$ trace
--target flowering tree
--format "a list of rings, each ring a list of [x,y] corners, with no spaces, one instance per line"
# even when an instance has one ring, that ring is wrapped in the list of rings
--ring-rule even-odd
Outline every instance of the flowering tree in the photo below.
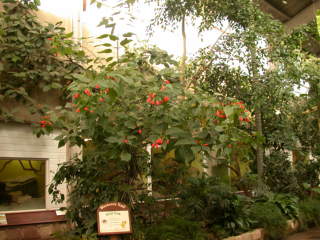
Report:
[[[218,102],[215,98],[200,89],[186,90],[177,77],[176,64],[167,54],[157,49],[145,49],[141,50],[129,51],[116,63],[110,62],[103,65],[96,71],[91,70],[82,75],[74,74],[75,80],[69,86],[69,102],[63,107],[49,113],[39,123],[38,134],[50,133],[54,129],[60,129],[59,146],[67,144],[81,146],[83,150],[83,158],[76,156],[72,161],[62,164],[50,187],[50,192],[54,197],[55,201],[64,201],[64,196],[58,191],[58,185],[65,181],[72,187],[70,195],[69,217],[76,222],[79,229],[92,230],[95,223],[95,210],[102,202],[118,200],[128,203],[132,206],[141,194],[147,192],[145,177],[149,174],[148,165],[149,153],[145,150],[148,145],[152,146],[153,151],[174,152],[174,161],[190,167],[196,156],[209,155],[212,151],[216,151],[218,156],[226,161],[230,161],[231,146],[236,145],[240,142],[250,149],[255,138],[239,127],[247,127],[250,123],[250,114],[244,110],[244,104],[231,98],[225,103]],[[161,70],[161,65],[168,66]]]

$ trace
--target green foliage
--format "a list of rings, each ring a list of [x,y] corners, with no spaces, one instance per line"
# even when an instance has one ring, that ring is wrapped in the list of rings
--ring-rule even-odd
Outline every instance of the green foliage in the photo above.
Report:
[[[205,234],[201,228],[200,223],[191,220],[187,220],[182,217],[177,216],[174,216],[167,218],[156,224],[152,225],[145,230],[145,234],[144,239],[155,240],[173,240],[177,239],[196,240],[206,240]]]
[[[266,234],[269,239],[282,239],[282,238],[285,234],[287,227],[287,221],[286,217],[282,214],[281,210],[275,204],[271,202],[255,202],[250,209],[250,218],[256,222],[255,227],[262,227],[266,230]]]
[[[46,92],[50,91],[61,90],[57,95],[57,99],[65,99],[64,87],[73,79],[72,73],[81,72],[83,68],[78,63],[85,63],[86,59],[83,51],[78,50],[74,43],[70,40],[71,34],[66,34],[60,23],[55,24],[41,25],[32,11],[37,9],[38,1],[33,1],[1,0],[4,10],[0,12],[0,100],[2,105],[6,102],[12,102],[16,101],[24,104],[30,112],[43,114],[46,109],[43,102],[39,106],[38,92]],[[12,108],[0,108],[0,119],[5,120],[14,118]]]
[[[272,151],[270,155],[265,158],[265,163],[267,167],[264,174],[265,176],[265,182],[268,186],[272,192],[281,193],[298,193],[298,185],[294,170],[292,164],[288,158],[288,153],[281,151]]]
[[[319,188],[320,184],[319,176],[320,172],[320,164],[319,159],[313,159],[315,160],[302,161],[298,161],[296,165],[296,169],[295,174],[299,184],[301,193],[300,192],[301,196],[318,194],[319,192],[316,190]]]
[[[308,198],[299,202],[299,221],[301,225],[302,228],[318,226],[320,225],[320,200],[318,199]]]
[[[181,172],[181,177],[171,173],[176,182],[181,183],[181,179],[188,171],[196,156],[209,155],[214,148],[221,158],[228,159],[231,152],[225,147],[231,142],[245,139],[250,147],[255,139],[237,126],[238,119],[244,112],[236,105],[222,107],[213,96],[209,96],[200,89],[195,89],[196,93],[186,90],[183,85],[177,79],[175,64],[166,53],[155,49],[141,49],[134,51],[128,51],[116,62],[110,62],[100,65],[97,71],[90,70],[82,74],[73,74],[74,80],[69,86],[71,103],[67,103],[64,107],[49,113],[54,128],[60,129],[60,134],[57,138],[61,147],[68,142],[71,146],[76,145],[83,147],[83,159],[76,157],[72,160],[61,165],[50,187],[50,192],[53,196],[55,201],[60,202],[64,200],[64,196],[59,192],[59,185],[64,182],[73,186],[68,199],[70,203],[67,216],[74,222],[82,234],[90,234],[95,231],[96,221],[94,217],[95,209],[102,203],[109,201],[122,201],[133,207],[133,203],[139,201],[139,195],[147,193],[147,188],[145,179],[150,173],[148,161],[149,157],[146,149],[147,145],[152,145],[152,156],[156,156],[160,151],[163,155],[174,151],[172,160],[180,166]],[[38,129],[38,134],[51,133],[52,126]],[[218,110],[225,112],[225,117],[221,118],[215,115]],[[158,71],[155,66],[160,64],[168,67]],[[173,191],[169,194],[173,196],[177,193]]]
[[[182,213],[190,220],[201,222],[202,226],[208,231],[221,238],[232,235],[236,235],[251,229],[252,222],[248,214],[248,208],[250,204],[250,200],[244,196],[236,194],[231,192],[229,186],[223,185],[213,178],[201,177],[203,178],[191,178],[187,185],[183,187],[181,194],[179,195],[181,199],[179,204],[181,208]]]

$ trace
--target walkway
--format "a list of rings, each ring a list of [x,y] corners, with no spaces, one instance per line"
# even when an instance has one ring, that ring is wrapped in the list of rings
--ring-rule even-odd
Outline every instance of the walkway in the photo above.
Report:
[[[314,228],[316,229],[312,229],[306,232],[297,233],[290,236],[285,239],[286,240],[320,240],[320,228]]]

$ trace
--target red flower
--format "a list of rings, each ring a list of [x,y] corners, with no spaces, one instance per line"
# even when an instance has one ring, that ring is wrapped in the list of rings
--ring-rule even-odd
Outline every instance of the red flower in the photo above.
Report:
[[[87,96],[91,96],[91,93],[89,89],[88,88],[84,90],[84,92]]]
[[[164,101],[165,103],[169,101],[171,99],[167,96],[166,95],[163,99],[163,103]]]
[[[100,89],[100,85],[98,83],[95,87],[96,89]]]
[[[156,103],[153,101],[151,101],[150,104],[153,105]]]
[[[76,99],[80,97],[80,93],[75,93],[73,96],[74,99]]]
[[[137,133],[141,135],[142,134],[142,130],[140,128],[139,130],[138,128]]]
[[[148,95],[150,98],[153,98],[157,95],[155,93],[151,93]]]
[[[51,117],[47,116],[42,116],[43,119],[49,119]]]
[[[79,114],[80,110],[79,108],[75,110],[77,111],[75,112],[78,112]]]
[[[152,148],[154,148],[158,149],[160,147],[159,144],[154,143],[153,145],[152,143]]]
[[[233,104],[238,105],[243,105],[245,103],[241,102],[236,102]]]
[[[223,110],[217,110],[215,114],[215,116],[219,117],[220,118],[226,118],[226,116]]]
[[[90,109],[87,107],[82,108],[86,111],[88,111]]]
[[[249,118],[247,118],[247,117],[242,120],[249,123],[251,122]]]
[[[160,138],[156,140],[155,143],[160,145],[163,144],[163,140]]]
[[[168,140],[167,139],[166,144],[169,144],[170,142],[170,140]]]
[[[42,128],[47,127],[45,125],[41,125]]]
[[[126,139],[125,138],[122,142],[127,144],[129,141]]]
[[[163,84],[162,87],[161,86],[160,91],[164,91],[166,88]]]
[[[101,97],[100,99],[99,97],[99,102],[104,102],[105,100],[105,99]]]
[[[46,124],[47,122],[43,120],[39,122],[41,123],[39,124]]]
[[[158,99],[155,104],[157,105],[161,105],[162,103],[162,101],[158,101]]]
[[[168,80],[165,80],[166,85],[167,84],[168,84],[172,83]]]
[[[202,144],[202,146],[208,146],[210,144]]]
[[[95,111],[91,110],[90,109],[90,113],[93,113]]]
[[[54,40],[51,38],[50,38],[46,38],[50,41]]]
[[[152,98],[148,97],[146,102],[149,103],[153,102],[152,101]]]
[[[240,116],[239,119],[239,121],[244,121],[244,118]]]

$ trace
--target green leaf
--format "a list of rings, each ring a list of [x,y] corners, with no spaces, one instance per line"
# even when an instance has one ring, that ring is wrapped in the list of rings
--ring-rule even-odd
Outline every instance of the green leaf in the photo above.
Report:
[[[103,34],[97,37],[99,39],[103,39],[109,37],[109,34]]]
[[[224,143],[228,141],[229,137],[227,135],[223,134],[219,136],[219,138],[220,142]]]
[[[234,107],[230,106],[225,106],[227,107],[223,107],[225,108],[223,109],[227,117],[231,116],[234,112]]]
[[[132,40],[125,38],[127,39],[122,40],[120,43],[121,46],[124,46],[131,42]]]
[[[194,154],[190,147],[183,146],[178,148],[177,148],[175,152],[176,158],[178,161],[187,163],[191,163],[195,158]]]
[[[112,49],[106,49],[104,50],[97,52],[99,53],[112,53]]]
[[[135,33],[129,32],[124,34],[121,36],[128,38],[126,37],[131,37],[136,34],[133,34]]]
[[[110,137],[106,138],[106,141],[110,143],[119,143],[120,141],[120,139],[115,137]]]
[[[199,153],[202,149],[201,146],[192,146],[191,149],[195,155]]]
[[[176,146],[183,145],[195,145],[195,140],[192,138],[187,138],[179,140],[175,143]]]
[[[113,35],[109,35],[110,40],[115,41],[119,40],[119,38],[117,36]]]
[[[114,60],[113,59],[113,57],[109,57],[104,60],[107,62]]]
[[[189,136],[189,133],[179,128],[174,127],[172,128],[171,128],[167,130],[167,134],[173,136],[177,136],[182,137]]]
[[[216,126],[215,129],[217,132],[223,132],[224,130],[225,129],[221,126]]]
[[[121,157],[120,155],[122,161],[123,161],[127,162],[131,160],[131,154],[127,152],[122,151],[124,152],[121,153]]]

